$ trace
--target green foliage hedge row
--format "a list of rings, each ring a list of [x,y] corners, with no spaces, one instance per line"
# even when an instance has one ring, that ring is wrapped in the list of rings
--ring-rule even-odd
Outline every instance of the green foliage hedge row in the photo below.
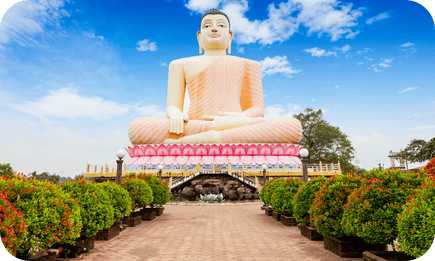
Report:
[[[262,197],[260,191],[260,196],[263,202],[266,204],[270,205],[271,203],[271,198],[274,192],[281,184],[281,183],[285,181],[285,179],[284,178],[280,178],[278,179],[274,179],[269,181],[263,186],[262,191],[265,189],[266,189],[263,193]]]
[[[270,200],[272,209],[278,212],[293,213],[293,197],[297,192],[299,188],[304,182],[298,178],[283,179],[285,180],[274,190]]]
[[[168,202],[169,202],[170,198],[170,194],[169,187],[158,178],[156,176],[148,174],[141,173],[136,177],[143,180],[151,187],[151,188],[153,192],[153,200],[150,204],[152,208],[155,205],[160,205],[162,206]]]
[[[96,184],[101,187],[105,191],[107,192],[114,210],[114,218],[115,220],[123,218],[126,215],[130,215],[132,208],[132,200],[128,191],[120,186],[114,182],[108,181]]]
[[[152,203],[154,199],[152,190],[150,187],[144,180],[136,178],[127,178],[122,180],[122,182],[121,186],[128,191],[132,200],[133,204],[132,210],[134,210],[138,208],[142,208]]]

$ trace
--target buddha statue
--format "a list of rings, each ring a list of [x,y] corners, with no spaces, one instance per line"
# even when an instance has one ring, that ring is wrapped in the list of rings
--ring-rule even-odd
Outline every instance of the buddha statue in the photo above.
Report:
[[[213,8],[202,16],[197,37],[199,45],[199,53],[204,55],[184,58],[172,61],[169,66],[168,85],[166,111],[167,118],[140,117],[132,121],[128,130],[129,139],[133,145],[150,144],[168,144],[263,143],[299,143],[303,131],[300,122],[296,119],[291,117],[265,121],[264,116],[264,106],[260,63],[255,61],[234,56],[230,56],[233,33],[230,29],[230,22],[226,14],[217,9]],[[187,114],[183,113],[183,105],[187,87],[190,99],[190,106]]]

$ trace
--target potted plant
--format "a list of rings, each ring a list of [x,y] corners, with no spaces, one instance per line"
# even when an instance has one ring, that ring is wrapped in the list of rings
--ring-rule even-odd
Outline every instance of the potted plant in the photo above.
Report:
[[[383,171],[377,170],[373,170],[362,175],[362,186],[354,190],[348,197],[348,201],[344,206],[344,212],[341,222],[341,226],[346,235],[351,236],[356,236],[371,244],[385,245],[385,250],[380,249],[375,251],[386,251],[386,245],[390,243],[393,247],[393,254],[397,254],[393,242],[398,236],[397,216],[401,211],[401,206],[409,199],[407,199],[423,182],[422,176],[416,173],[404,173],[399,170],[387,170]]]
[[[324,248],[342,257],[356,257],[361,258],[364,251],[369,250],[384,250],[385,246],[372,245],[364,242],[361,238],[352,236],[347,236],[341,227],[341,221],[343,214],[343,206],[347,203],[347,199],[351,192],[361,186],[361,178],[348,174],[346,175],[334,176],[328,179],[317,193],[309,212],[311,220],[318,232],[324,236]]]
[[[123,179],[121,186],[128,191],[133,202],[131,216],[123,219],[128,226],[135,226],[140,224],[141,219],[148,220],[151,218],[145,213],[145,215],[139,211],[134,211],[144,207],[149,204],[153,201],[153,197],[152,190],[148,184],[144,180],[136,178],[130,178]],[[137,218],[135,217],[139,217],[139,221]]]
[[[284,180],[274,191],[271,197],[271,205],[274,210],[273,214],[273,218],[278,221],[281,221],[281,218],[283,218],[284,225],[297,225],[296,220],[292,217],[293,211],[293,198],[296,193],[298,189],[303,183],[299,178],[290,178]],[[289,217],[285,219],[283,216]]]
[[[82,221],[80,215],[80,208],[78,202],[56,185],[50,182],[44,182],[33,179],[29,179],[20,177],[9,178],[5,176],[0,179],[0,193],[7,194],[7,199],[13,207],[24,215],[20,216],[27,226],[27,233],[26,240],[22,242],[18,242],[22,236],[18,236],[17,241],[19,247],[16,251],[16,256],[22,260],[48,249],[57,243],[64,243],[73,244],[78,236],[82,228]],[[23,223],[20,221],[22,230]]]
[[[96,184],[108,193],[111,203],[114,209],[114,220],[116,220],[111,228],[102,230],[97,233],[97,240],[109,240],[113,238],[119,234],[121,229],[120,226],[122,223],[121,219],[126,215],[130,215],[131,212],[132,202],[129,192],[114,182],[108,181]]]
[[[159,216],[163,214],[164,207],[162,206],[165,204],[170,201],[170,193],[169,188],[167,184],[162,182],[162,181],[155,176],[148,174],[140,173],[137,177],[147,182],[147,183],[151,188],[153,192],[153,200],[150,205],[151,209],[144,209],[141,211],[146,212],[156,211],[156,216]]]
[[[7,199],[8,190],[4,191],[0,190],[0,232],[1,240],[6,249],[11,255],[16,256],[17,252],[24,243],[28,233],[27,230],[27,226],[23,218],[23,213],[17,210]]]
[[[271,180],[267,181],[264,185],[265,186],[262,186],[260,193],[260,198],[263,202],[264,203],[262,207],[260,208],[263,210],[267,209],[265,208],[270,208],[270,207],[265,201],[264,197],[268,192],[270,186],[273,182],[273,180]]]
[[[61,183],[62,190],[70,194],[74,199],[78,201],[80,208],[80,215],[83,222],[83,227],[79,237],[71,250],[72,253],[68,254],[67,251],[63,254],[67,254],[70,257],[79,254],[82,252],[86,252],[93,248],[97,233],[106,228],[110,228],[114,222],[114,210],[111,204],[111,201],[109,196],[105,190],[94,182],[86,181],[84,177],[80,177],[78,181],[68,181],[65,183]]]
[[[297,193],[294,195],[293,202],[294,209],[293,210],[293,216],[300,225],[301,235],[305,236],[310,240],[323,240],[323,236],[319,233],[317,231],[313,224],[310,220],[309,210],[314,201],[317,192],[328,179],[323,176],[318,176],[306,182],[299,188]]]
[[[278,188],[282,182],[286,181],[285,180],[284,178],[280,178],[278,179],[274,179],[267,182],[270,182],[270,184],[267,190],[263,194],[263,196],[261,196],[262,200],[265,204],[270,205],[271,203],[271,197],[276,188]],[[273,210],[272,208],[266,208],[265,211],[266,215],[271,216],[272,216]]]
[[[398,235],[397,239],[398,245],[404,253],[414,258],[418,258],[422,256],[426,253],[433,243],[435,232],[435,224],[434,220],[435,216],[435,176],[429,176],[424,182],[422,186],[402,207],[402,212],[397,216],[398,228]]]

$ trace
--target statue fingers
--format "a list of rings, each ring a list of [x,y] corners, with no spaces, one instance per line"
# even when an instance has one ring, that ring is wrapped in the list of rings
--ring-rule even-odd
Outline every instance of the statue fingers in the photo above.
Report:
[[[218,115],[221,116],[226,116],[230,115],[230,112],[224,111],[218,111]]]
[[[214,120],[216,116],[210,116],[206,115],[201,118],[204,120],[210,120],[210,121]]]

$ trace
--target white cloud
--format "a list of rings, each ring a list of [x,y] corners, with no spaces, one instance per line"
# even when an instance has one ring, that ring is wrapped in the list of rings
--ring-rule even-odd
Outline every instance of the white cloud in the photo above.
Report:
[[[371,138],[370,136],[368,137],[365,136],[360,134],[353,135],[353,139],[357,142],[363,143],[376,140],[381,138],[385,137],[384,135],[376,133],[372,133]]]
[[[343,3],[337,0],[313,0],[309,1],[301,0],[291,0],[277,4],[272,3],[268,7],[268,18],[264,20],[250,20],[244,15],[249,9],[248,0],[216,0],[210,1],[194,0],[190,0],[184,5],[189,9],[196,12],[203,13],[213,7],[217,7],[227,14],[231,22],[231,28],[235,35],[235,41],[240,44],[246,44],[258,42],[264,45],[271,44],[277,41],[283,42],[288,39],[299,30],[299,26],[302,25],[308,28],[308,34],[317,33],[319,37],[324,34],[328,35],[333,42],[343,37],[352,38],[360,32],[354,32],[351,28],[357,25],[357,18],[362,15],[361,9],[355,10],[352,9],[352,4]]]
[[[365,58],[370,61],[373,61],[373,58],[368,58],[366,55]]]
[[[339,88],[339,85],[336,85],[335,88]]]
[[[339,51],[341,51],[341,53],[345,53],[351,49],[350,45],[346,45],[341,48],[335,47],[334,50]]]
[[[244,48],[242,47],[237,47],[237,52],[240,53],[244,53]]]
[[[432,126],[423,126],[415,127],[410,130],[414,131],[417,131],[431,129],[435,129],[435,125],[430,125]]]
[[[145,39],[143,40],[138,42],[137,45],[140,46],[136,49],[139,51],[145,51],[149,50],[152,51],[156,51],[157,49],[157,47],[156,42],[148,42],[151,40],[147,39]]]
[[[359,62],[358,65],[364,64],[363,63],[363,62]]]
[[[193,11],[200,13],[204,13],[208,11],[209,9],[213,8],[217,8],[218,6],[222,1],[223,0],[207,0],[209,1],[201,0],[189,0],[185,5],[187,8]]]
[[[32,45],[34,44],[39,45],[35,37],[44,32],[45,27],[48,25],[60,26],[59,21],[64,17],[70,16],[68,12],[61,8],[65,5],[65,0],[37,0],[33,1],[23,1],[18,3],[13,6],[6,12],[1,21],[0,32],[0,48],[4,45],[8,44],[11,42],[16,42],[22,46]]]
[[[376,133],[372,133],[372,136],[376,138],[380,138],[384,137],[384,135]]]
[[[317,99],[313,99],[311,101],[313,102]]]
[[[299,70],[294,70],[288,61],[286,56],[276,56],[272,58],[268,57],[267,57],[263,60],[259,62],[261,66],[261,68],[263,75],[272,75],[278,73],[282,73],[288,77],[292,77],[291,74],[299,73],[301,71]]]
[[[404,44],[400,47],[404,47],[404,48],[413,46],[416,44],[409,42],[408,42]]]
[[[139,107],[139,105],[136,105],[132,108],[136,111],[141,114],[141,116],[153,117],[158,118],[166,118],[166,112],[161,110],[159,110],[159,107],[155,105],[151,105]]]
[[[418,87],[411,87],[407,88],[403,90],[399,91],[399,95],[400,94],[413,90],[418,89],[421,89]]]
[[[366,24],[371,24],[375,22],[383,20],[387,18],[389,18],[389,14],[387,13],[381,13],[376,16],[371,18],[366,21]]]
[[[309,49],[305,49],[304,52],[311,53],[313,57],[314,56],[320,57],[323,56],[332,56],[332,55],[336,56],[337,54],[336,52],[326,51],[324,49],[320,49],[316,47]]]
[[[163,64],[160,60],[159,63],[162,67],[163,66],[167,67],[168,66],[164,61]]]
[[[12,104],[7,105],[7,106],[28,114],[36,116],[43,120],[47,121],[47,117],[61,118],[65,119],[86,118],[97,120],[109,119],[113,116],[126,114],[129,110],[128,105],[120,105],[113,101],[106,101],[99,97],[89,98],[78,95],[78,90],[71,88],[61,88],[61,89],[49,91],[49,94],[32,102],[32,101],[23,102],[22,105]]]
[[[94,32],[83,32],[84,34],[90,38],[95,38],[93,39],[97,38],[101,40],[104,40],[104,37],[102,36],[96,36]]]
[[[362,50],[357,51],[358,54],[367,53],[369,52],[367,51],[374,51],[370,48],[365,48]]]
[[[300,106],[293,104],[288,104],[284,106],[280,104],[276,104],[274,105],[265,107],[265,119],[268,120],[278,119],[286,117],[293,117],[294,114],[302,111],[302,109]]]
[[[376,68],[374,68],[376,72],[382,71],[377,68],[380,67],[386,68],[391,67],[391,62],[392,62],[394,58],[391,59],[383,59],[379,64],[375,64],[371,66],[374,67]]]

